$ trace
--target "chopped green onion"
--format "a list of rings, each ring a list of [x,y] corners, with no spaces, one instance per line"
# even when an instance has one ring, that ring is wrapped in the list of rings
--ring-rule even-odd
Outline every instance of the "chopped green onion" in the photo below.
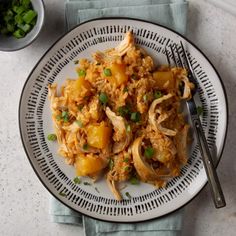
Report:
[[[20,24],[17,26],[21,29],[26,33],[30,31],[31,27],[31,25],[27,24],[21,25],[23,24]]]
[[[21,4],[25,7],[29,7],[29,3],[30,5],[31,0],[21,0]]]
[[[117,111],[120,116],[124,117],[128,116],[131,112],[130,106],[127,105],[119,107]]]
[[[88,182],[85,182],[82,184],[90,186],[92,184]]]
[[[36,11],[32,10],[28,10],[23,16],[23,20],[28,24],[30,24],[32,21],[37,15]]]
[[[135,185],[139,184],[139,180],[134,176],[129,179],[131,180],[129,180],[132,185]]]
[[[141,120],[141,116],[140,112],[133,112],[132,114],[131,112],[131,116],[130,119],[134,122],[139,122]]]
[[[145,150],[144,153],[145,157],[149,159],[153,157],[154,153],[154,149],[152,147],[148,146]]]
[[[62,119],[63,117],[64,122],[68,122],[69,120],[69,113],[67,111],[63,111],[61,117],[62,115]]]
[[[26,10],[25,7],[21,6],[13,6],[13,11],[19,15],[21,14]]]
[[[201,116],[203,113],[203,107],[199,106],[197,108],[197,112],[198,116]]]
[[[130,125],[126,125],[126,130],[127,132],[131,132],[131,126]]]
[[[60,191],[59,194],[60,196],[65,197],[66,195],[67,194],[62,191]]]
[[[131,79],[136,80],[138,79],[136,75],[134,74],[132,74],[131,77]]]
[[[147,94],[146,93],[143,97],[143,101],[146,102],[147,102],[148,98]]]
[[[81,181],[79,177],[75,177],[73,180],[74,183],[76,184],[80,184],[81,182]]]
[[[86,150],[88,150],[89,146],[87,143],[83,145],[83,149]]]
[[[78,110],[81,111],[82,111],[82,110],[84,106],[83,104],[79,104],[78,106]]]
[[[79,77],[85,77],[86,75],[86,71],[84,70],[79,70],[78,73]]]
[[[79,64],[79,60],[75,60],[74,63],[75,64]]]
[[[83,123],[79,120],[77,120],[75,121],[77,125],[81,128],[83,127]]]
[[[8,23],[7,25],[7,29],[9,32],[13,32],[15,28],[13,24]]]
[[[128,163],[130,159],[127,157],[125,157],[123,161],[124,162]]]
[[[126,191],[125,195],[130,199],[131,199],[131,196],[128,191],[127,193]]]
[[[155,91],[154,94],[154,98],[157,99],[163,96],[162,92],[160,91]]]
[[[106,104],[108,101],[108,96],[105,94],[107,93],[101,92],[99,96],[99,100],[103,105],[107,105]]]
[[[56,118],[59,122],[62,118],[61,115],[57,115]]]
[[[128,88],[126,86],[123,90],[123,93],[128,92]]]
[[[126,171],[130,171],[130,166],[125,166],[124,169]]]
[[[23,30],[19,29],[17,30],[13,33],[13,36],[18,39],[23,38],[25,36],[25,32]]]
[[[95,190],[99,193],[100,193],[97,187],[95,187]]]
[[[113,159],[110,158],[109,161],[108,165],[110,170],[112,170],[114,166],[114,162]]]
[[[103,72],[106,77],[107,75],[107,77],[112,75],[112,73],[110,69],[109,68],[105,68]]]
[[[47,139],[50,141],[56,141],[57,139],[57,138],[56,134],[48,134]]]

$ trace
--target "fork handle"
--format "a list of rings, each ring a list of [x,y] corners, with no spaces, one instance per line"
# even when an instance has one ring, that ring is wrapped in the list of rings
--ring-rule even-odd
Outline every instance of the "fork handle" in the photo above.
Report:
[[[214,166],[213,161],[204,133],[201,123],[198,117],[193,122],[193,127],[194,127],[201,153],[203,162],[210,186],[210,187],[214,202],[216,208],[221,208],[225,206],[226,206],[226,204],[222,189],[218,178],[216,170]]]

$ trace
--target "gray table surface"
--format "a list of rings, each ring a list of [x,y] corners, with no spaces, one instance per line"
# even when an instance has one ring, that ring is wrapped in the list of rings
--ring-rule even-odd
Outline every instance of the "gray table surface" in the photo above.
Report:
[[[50,223],[48,211],[49,205],[48,200],[49,194],[39,181],[30,166],[22,147],[18,129],[18,105],[21,91],[24,83],[32,68],[43,54],[56,39],[64,33],[64,1],[50,0],[46,2],[46,24],[38,39],[30,46],[20,51],[12,53],[0,52],[0,103],[1,107],[0,126],[0,235],[66,235],[83,236],[83,229],[74,226]],[[236,87],[236,29],[236,17],[219,8],[212,5],[206,1],[191,0],[188,21],[188,36],[199,48],[203,50],[215,66],[223,79],[227,91],[229,106],[229,127],[225,150],[217,170],[224,190],[227,206],[222,209],[216,210],[211,199],[208,186],[189,204],[185,208],[183,235],[188,236],[223,235],[227,236],[236,235],[236,150],[235,146],[236,134],[236,101],[235,97]]]

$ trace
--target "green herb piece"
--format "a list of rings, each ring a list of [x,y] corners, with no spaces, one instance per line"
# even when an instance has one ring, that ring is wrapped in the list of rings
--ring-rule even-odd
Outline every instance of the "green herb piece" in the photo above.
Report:
[[[144,153],[145,157],[149,159],[153,157],[154,153],[154,149],[152,147],[148,146],[145,150]]]
[[[123,93],[128,92],[128,87],[126,87],[123,89]]]
[[[106,67],[103,71],[104,75],[108,77],[112,75],[111,69],[107,68]]]
[[[139,180],[134,176],[130,178],[130,183],[133,185],[138,185],[139,184]]]
[[[67,194],[62,191],[60,191],[59,194],[60,196],[65,197],[66,195]]]
[[[14,32],[15,26],[14,28],[14,24],[12,24],[8,23],[7,26],[7,30],[10,32]]]
[[[123,117],[127,117],[131,112],[131,110],[130,106],[126,105],[124,106],[119,107],[117,111],[119,115]]]
[[[125,157],[123,161],[124,162],[128,163],[130,159],[127,157]]]
[[[113,159],[110,158],[109,161],[108,165],[110,170],[112,170],[114,166],[114,162]]]
[[[13,8],[12,8],[14,12],[18,14],[19,16],[21,14],[26,10],[24,6],[13,6]]]
[[[83,123],[79,120],[77,120],[75,121],[77,125],[81,128],[83,127]]]
[[[75,64],[79,64],[79,60],[75,60],[74,63]]]
[[[56,134],[48,134],[47,139],[50,141],[56,141],[57,139],[57,138]]]
[[[91,186],[91,183],[87,182],[85,182],[82,184],[89,186]]]
[[[17,30],[13,33],[13,36],[18,39],[23,38],[25,35],[24,31],[20,29],[19,29]]]
[[[103,105],[107,105],[106,104],[108,101],[108,96],[105,94],[107,93],[101,92],[99,96],[99,100]]]
[[[131,196],[128,191],[127,193],[126,191],[125,195],[130,199],[131,199]]]
[[[86,71],[84,70],[79,70],[78,73],[79,77],[85,77],[86,75]]]
[[[56,118],[59,122],[62,118],[61,115],[57,115]]]
[[[132,113],[131,114],[131,115],[130,119],[134,122],[139,122],[141,119],[141,113],[139,112],[134,112]]]
[[[23,16],[24,23],[25,22],[28,24],[30,24],[35,17],[37,16],[37,12],[33,10],[28,10]]]
[[[125,166],[124,169],[126,171],[130,171],[131,167],[130,169],[130,166]]]
[[[76,184],[80,184],[81,182],[81,181],[79,177],[75,177],[73,180],[74,183]]]
[[[203,113],[203,107],[199,106],[197,108],[197,112],[198,116],[201,116]]]
[[[100,193],[97,187],[95,187],[95,190],[99,193]]]
[[[24,31],[26,33],[30,31],[31,29],[31,25],[27,24],[22,25],[24,24],[18,24],[18,27]]]
[[[82,110],[84,106],[83,104],[79,104],[78,106],[78,110],[81,111],[82,111]]]
[[[126,130],[127,132],[131,132],[131,126],[130,125],[126,125]]]
[[[136,75],[134,74],[132,74],[131,77],[131,79],[136,80],[138,79]]]
[[[15,18],[14,18],[17,25],[20,25],[24,23],[23,19],[21,15],[16,15]]]
[[[64,122],[68,122],[69,120],[69,115],[68,111],[62,111],[62,115],[61,115],[64,121]]]
[[[143,101],[146,102],[147,102],[148,98],[147,94],[146,93],[143,97]]]
[[[155,91],[154,94],[154,98],[157,99],[163,96],[162,92],[160,91]]]
[[[83,149],[86,150],[90,149],[89,148],[89,145],[87,143],[83,145]]]

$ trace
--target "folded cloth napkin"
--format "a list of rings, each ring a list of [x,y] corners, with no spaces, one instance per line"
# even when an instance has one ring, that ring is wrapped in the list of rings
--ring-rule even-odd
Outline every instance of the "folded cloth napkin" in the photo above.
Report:
[[[164,25],[184,34],[186,30],[187,14],[187,2],[184,0],[92,0],[68,0],[65,4],[65,14],[67,29],[70,29],[76,25],[85,21],[88,20],[100,17],[110,17],[115,16],[132,17],[150,21]],[[144,223],[126,224],[110,223],[97,220],[84,216],[68,208],[51,196],[50,207],[50,213],[52,221],[58,223],[62,223],[78,225],[84,227],[84,231],[86,236],[138,236],[176,236],[181,234],[183,209],[177,211],[173,213],[155,220],[148,221]]]

